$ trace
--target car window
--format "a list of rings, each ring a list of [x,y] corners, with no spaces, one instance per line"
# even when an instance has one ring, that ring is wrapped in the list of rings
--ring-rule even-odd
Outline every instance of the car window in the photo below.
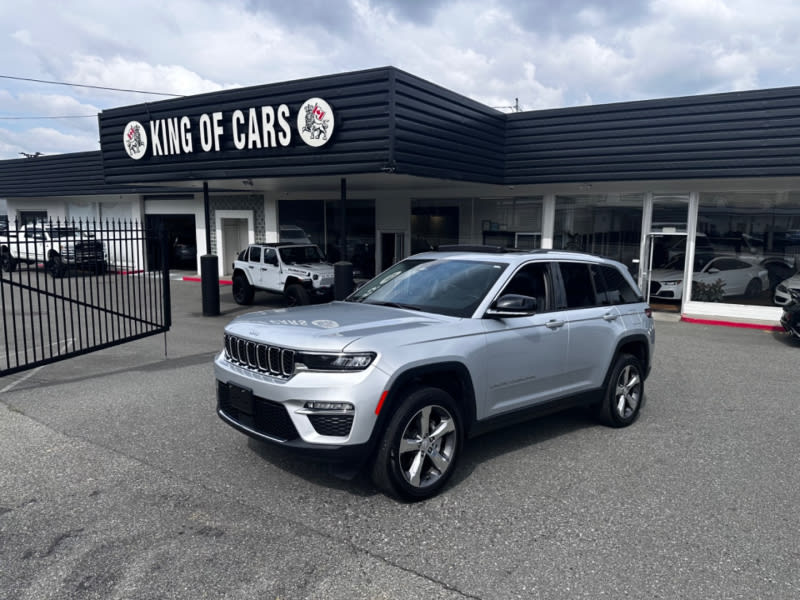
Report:
[[[516,294],[532,297],[537,300],[537,312],[543,312],[548,310],[550,306],[550,287],[546,264],[541,262],[527,264],[517,271],[499,295]]]
[[[265,248],[263,258],[263,262],[271,264],[275,262],[277,256],[276,252],[274,248]]]
[[[595,306],[597,303],[595,292],[588,264],[583,263],[561,262],[559,265],[566,295],[566,308],[577,308]]]
[[[593,275],[596,271],[601,277],[595,277],[596,285],[598,289],[598,295],[600,295],[601,303],[614,305],[621,304],[642,302],[642,298],[629,283],[621,272],[616,268],[606,265],[597,265],[592,267]],[[604,291],[600,294],[600,289]]]
[[[251,262],[261,262],[261,247],[256,246],[252,246],[249,252],[249,256],[248,260]]]
[[[721,258],[714,261],[709,264],[709,269],[714,268],[718,269],[722,271],[741,269],[745,269],[751,266],[750,264],[733,258]]]

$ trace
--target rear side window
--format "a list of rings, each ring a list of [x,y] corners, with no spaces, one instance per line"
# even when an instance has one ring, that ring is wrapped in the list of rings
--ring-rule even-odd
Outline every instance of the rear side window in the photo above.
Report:
[[[580,263],[561,262],[559,265],[566,295],[566,308],[574,308],[589,307],[597,305],[594,287],[588,264]]]
[[[599,265],[592,267],[600,272],[601,276],[595,278],[598,286],[598,294],[601,300],[601,303],[614,305],[641,302],[642,298],[640,296],[629,283],[618,269],[607,265]]]

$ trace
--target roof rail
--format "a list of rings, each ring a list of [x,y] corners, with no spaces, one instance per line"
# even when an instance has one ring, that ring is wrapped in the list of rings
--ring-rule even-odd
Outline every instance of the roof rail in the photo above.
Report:
[[[497,254],[516,251],[513,249],[508,249],[500,246],[486,245],[441,245],[435,250],[439,252],[473,252]]]

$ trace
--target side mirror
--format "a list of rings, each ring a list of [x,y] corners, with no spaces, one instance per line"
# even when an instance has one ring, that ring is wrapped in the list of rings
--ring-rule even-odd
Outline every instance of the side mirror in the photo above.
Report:
[[[538,305],[536,298],[528,296],[516,294],[508,294],[502,296],[495,301],[486,312],[486,316],[494,318],[518,317],[534,315],[537,311]]]
[[[707,273],[711,274],[715,274],[720,272],[720,269],[713,267],[712,267],[708,269]]]

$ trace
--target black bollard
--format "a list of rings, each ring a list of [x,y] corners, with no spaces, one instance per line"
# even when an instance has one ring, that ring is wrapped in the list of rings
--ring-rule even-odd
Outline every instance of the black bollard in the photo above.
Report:
[[[218,257],[215,255],[203,255],[201,258],[201,276],[202,298],[202,308],[204,316],[218,316],[220,312],[219,278],[218,267]]]
[[[345,261],[341,261],[334,264],[334,300],[342,300],[348,296],[353,290],[354,286],[353,277],[353,267],[352,263]]]

